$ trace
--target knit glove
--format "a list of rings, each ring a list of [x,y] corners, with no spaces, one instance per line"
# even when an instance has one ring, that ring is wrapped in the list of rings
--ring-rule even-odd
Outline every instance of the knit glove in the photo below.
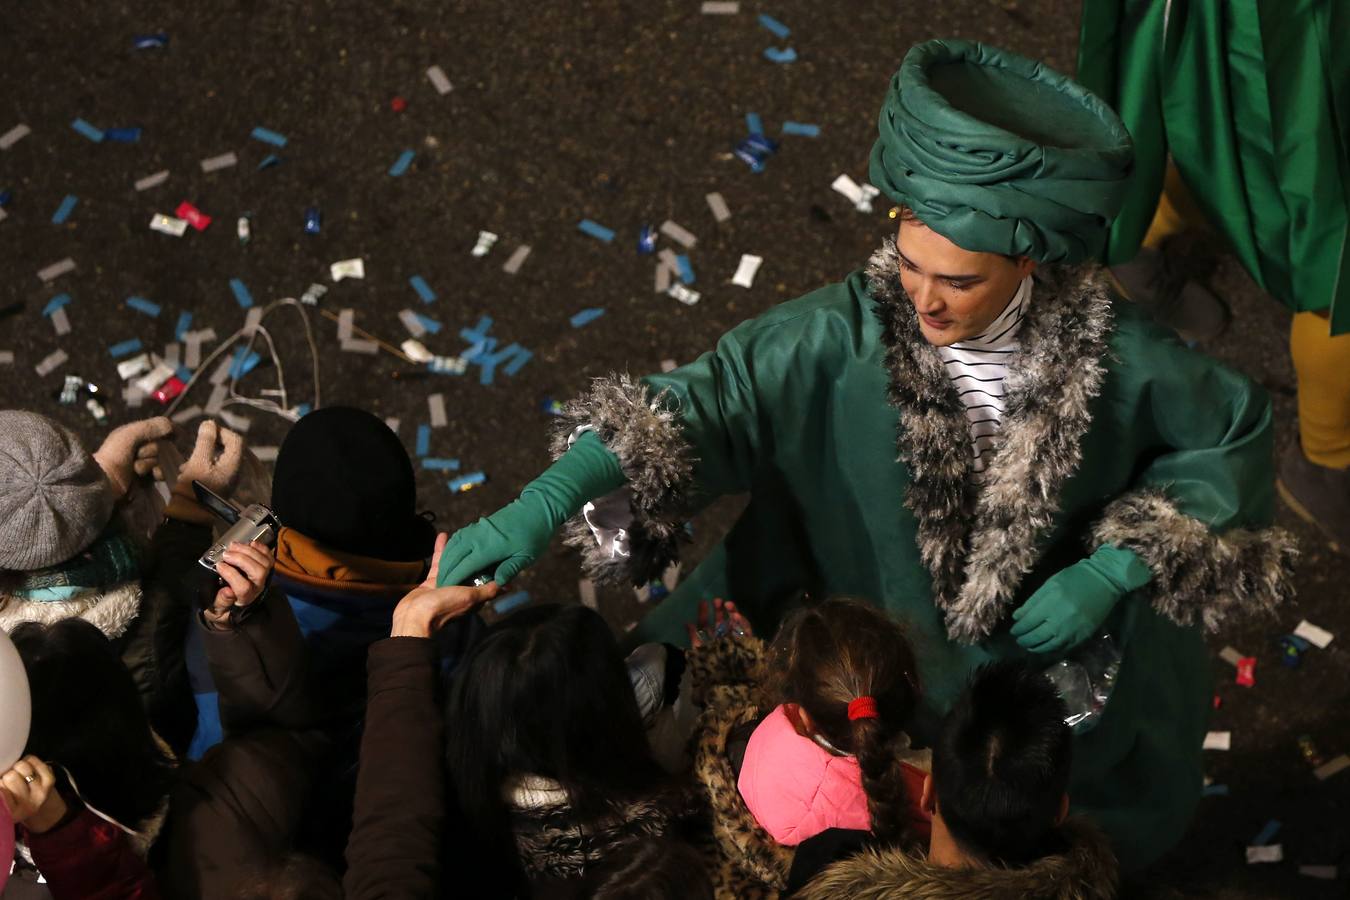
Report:
[[[462,584],[476,574],[495,566],[493,581],[503,586],[519,572],[531,565],[546,548],[552,535],[565,520],[578,512],[588,500],[601,496],[623,485],[625,479],[617,457],[608,450],[593,431],[583,433],[561,457],[541,475],[525,487],[519,498],[495,513],[457,531],[442,552],[436,582],[438,587]]]
[[[239,475],[243,455],[244,441],[240,435],[227,429],[220,428],[214,420],[205,420],[199,427],[195,445],[191,456],[179,471],[175,493],[186,491],[186,495],[193,496],[192,481],[198,481],[220,497],[228,499],[232,493]]]
[[[156,417],[123,425],[110,432],[93,456],[110,481],[116,498],[120,499],[128,493],[136,477],[149,475],[154,472],[158,461],[159,441],[166,439],[173,433],[173,423],[166,417]]]
[[[1134,552],[1105,544],[1088,558],[1056,573],[1021,607],[1013,613],[1014,624],[1010,632],[1020,645],[1034,653],[1056,653],[1069,651],[1093,635],[1122,596],[1147,584],[1152,578],[1152,572]]]

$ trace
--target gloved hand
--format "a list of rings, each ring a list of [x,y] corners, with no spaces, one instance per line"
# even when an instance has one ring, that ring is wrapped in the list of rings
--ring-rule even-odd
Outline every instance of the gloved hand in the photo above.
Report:
[[[588,501],[623,486],[625,479],[617,458],[607,449],[594,432],[589,431],[582,434],[551,467],[524,488],[519,498],[495,513],[457,531],[441,553],[436,583],[438,587],[459,585],[486,569],[495,566],[493,580],[500,586],[533,563],[546,548],[553,533],[565,520],[579,511]]]
[[[170,419],[161,416],[130,423],[119,427],[110,432],[93,457],[110,481],[115,495],[119,499],[127,494],[136,476],[151,475],[154,471],[158,460],[159,442],[169,437],[173,431],[173,425]]]
[[[221,428],[212,419],[200,423],[193,452],[179,472],[175,493],[182,493],[187,497],[193,497],[192,481],[199,481],[214,493],[225,499],[229,499],[239,475],[243,453],[244,443],[242,436],[230,430]]]
[[[1093,635],[1122,596],[1147,584],[1153,575],[1135,552],[1105,544],[1088,558],[1062,570],[1047,580],[1013,615],[1014,624],[1010,632],[1020,645],[1034,653],[1056,653],[1072,649]]]

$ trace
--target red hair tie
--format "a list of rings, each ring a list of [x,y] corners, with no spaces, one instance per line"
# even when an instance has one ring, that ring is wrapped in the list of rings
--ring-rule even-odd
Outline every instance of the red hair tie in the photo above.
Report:
[[[875,699],[869,696],[860,696],[849,702],[847,711],[849,720],[865,719],[878,717],[877,705]]]

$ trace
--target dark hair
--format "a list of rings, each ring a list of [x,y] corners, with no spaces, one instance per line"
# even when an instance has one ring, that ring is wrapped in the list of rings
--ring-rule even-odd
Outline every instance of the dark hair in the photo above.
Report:
[[[469,840],[487,869],[521,876],[504,792],[512,776],[530,774],[557,780],[567,792],[570,807],[582,818],[605,815],[608,802],[636,796],[657,784],[664,776],[652,758],[623,655],[602,616],[583,606],[540,605],[517,613],[490,627],[456,673],[449,699],[447,717],[449,778]]]
[[[293,852],[271,864],[258,867],[255,874],[243,883],[236,894],[238,900],[341,900],[343,894],[340,880],[332,870],[315,859]]]
[[[872,604],[845,598],[831,598],[817,605],[800,608],[783,623],[769,651],[769,686],[773,700],[798,704],[808,714],[822,736],[837,749],[854,754],[859,763],[875,837],[882,843],[896,843],[903,837],[908,799],[900,756],[904,731],[918,703],[919,687],[915,657],[900,625]],[[878,717],[849,720],[849,702],[865,695],[876,701]]]
[[[667,838],[647,838],[629,845],[607,857],[587,879],[582,895],[595,900],[712,900],[715,896],[704,858],[687,842]]]
[[[52,624],[26,623],[16,627],[10,636],[25,666],[32,697],[32,719],[26,752],[67,770],[86,803],[135,831],[146,819],[156,813],[171,789],[174,764],[157,742],[131,675],[108,640],[96,626],[80,618],[68,618]]]
[[[940,814],[950,833],[964,851],[991,862],[1018,866],[1045,855],[1067,787],[1071,760],[1071,730],[1065,724],[1066,708],[1050,681],[1026,661],[1005,661],[982,666],[945,718],[933,752],[932,777]]]

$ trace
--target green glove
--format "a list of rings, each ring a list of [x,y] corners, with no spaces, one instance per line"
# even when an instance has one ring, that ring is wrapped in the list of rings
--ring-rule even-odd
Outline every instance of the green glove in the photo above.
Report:
[[[1047,580],[1013,615],[1014,624],[1010,632],[1021,646],[1035,653],[1056,653],[1071,650],[1093,635],[1122,596],[1147,584],[1153,578],[1150,570],[1134,552],[1105,544],[1088,558],[1062,570]]]
[[[564,521],[576,513],[590,500],[613,491],[626,482],[617,457],[606,448],[594,431],[587,431],[548,469],[525,487],[519,498],[493,514],[459,530],[451,538],[442,553],[436,582],[438,587],[463,584],[475,575],[495,566],[494,579],[501,586],[534,562],[546,548],[553,534]]]

